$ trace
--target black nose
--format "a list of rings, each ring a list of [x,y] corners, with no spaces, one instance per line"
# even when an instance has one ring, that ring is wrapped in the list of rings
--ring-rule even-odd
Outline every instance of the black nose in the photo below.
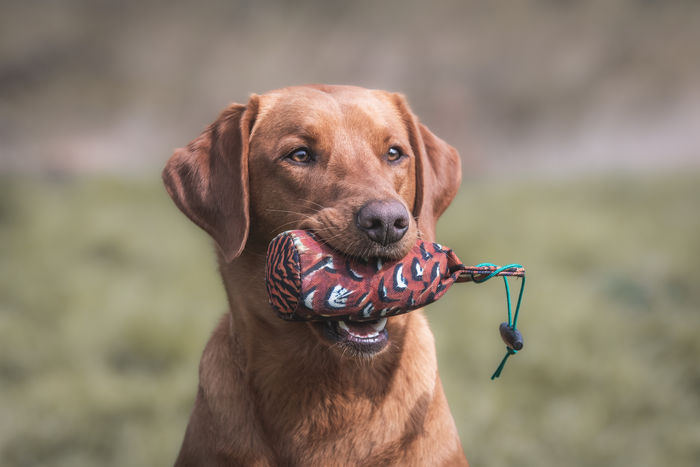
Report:
[[[360,208],[357,214],[357,226],[372,240],[385,246],[398,241],[403,237],[407,230],[409,225],[409,213],[402,203],[396,200],[374,200],[368,202]]]

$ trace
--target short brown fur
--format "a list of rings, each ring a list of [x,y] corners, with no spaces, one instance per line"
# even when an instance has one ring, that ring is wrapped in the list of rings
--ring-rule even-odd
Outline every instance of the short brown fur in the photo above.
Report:
[[[467,465],[439,378],[433,338],[422,310],[390,318],[385,326],[391,339],[385,349],[372,355],[359,354],[346,346],[329,343],[317,324],[280,321],[269,306],[263,279],[267,243],[280,231],[298,228],[314,230],[328,244],[350,255],[395,258],[405,255],[418,236],[434,240],[436,222],[456,193],[461,177],[458,153],[418,122],[401,95],[347,86],[316,86],[291,87],[252,97],[247,105],[233,104],[193,142],[174,153],[163,172],[165,186],[179,208],[214,238],[230,310],[221,320],[206,347],[201,360],[196,401],[176,466],[438,465]],[[355,225],[355,212],[371,199],[399,200],[412,215],[407,232],[399,242],[381,247],[369,241]],[[300,146],[311,147],[316,158],[312,164],[293,164],[284,156]],[[391,164],[384,156],[389,146],[400,147],[406,156]]]

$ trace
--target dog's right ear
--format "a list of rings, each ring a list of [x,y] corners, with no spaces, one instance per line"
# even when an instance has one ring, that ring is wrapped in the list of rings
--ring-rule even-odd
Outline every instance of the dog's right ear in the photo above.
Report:
[[[258,106],[257,96],[252,96],[247,106],[232,103],[203,133],[184,148],[177,149],[166,164],[162,176],[167,191],[179,209],[196,224],[212,236],[226,261],[230,262],[241,254],[247,240],[249,225],[248,154],[250,132],[256,118]]]
[[[420,123],[409,107],[404,97],[400,94],[394,94],[393,99],[406,125],[416,161],[416,191],[413,209],[413,214],[417,221],[419,228],[425,239],[434,241],[436,224],[438,219],[454,198],[461,182],[461,164],[459,154],[454,148],[432,133],[427,127]]]

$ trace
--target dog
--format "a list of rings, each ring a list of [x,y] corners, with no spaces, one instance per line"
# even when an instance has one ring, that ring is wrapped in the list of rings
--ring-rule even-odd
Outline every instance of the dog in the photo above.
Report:
[[[324,322],[290,322],[279,319],[269,304],[264,281],[265,254],[269,241],[285,229],[308,229],[324,242],[348,256],[396,259],[403,257],[419,237],[434,241],[436,221],[453,199],[462,179],[459,153],[419,122],[402,95],[350,86],[312,85],[290,87],[252,96],[246,105],[232,104],[195,140],[174,152],[163,171],[164,186],[179,209],[213,238],[230,309],[219,323],[204,350],[199,369],[199,388],[176,466],[468,465],[438,375],[434,340],[422,310],[366,323]]]

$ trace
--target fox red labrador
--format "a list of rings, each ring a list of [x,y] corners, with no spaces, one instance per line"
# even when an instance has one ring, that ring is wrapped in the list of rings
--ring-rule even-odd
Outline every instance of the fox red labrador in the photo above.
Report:
[[[419,237],[433,241],[436,221],[455,195],[462,177],[458,153],[419,122],[401,95],[356,87],[316,85],[286,88],[251,97],[247,105],[231,104],[197,139],[174,153],[163,171],[164,185],[178,207],[213,238],[231,311],[222,318],[202,354],[196,401],[176,464],[182,466],[467,465],[438,375],[434,340],[422,310],[371,322],[290,322],[279,319],[269,304],[264,281],[265,255],[269,240],[282,231],[299,228],[313,231],[323,242],[348,255],[394,259],[404,256]]]

